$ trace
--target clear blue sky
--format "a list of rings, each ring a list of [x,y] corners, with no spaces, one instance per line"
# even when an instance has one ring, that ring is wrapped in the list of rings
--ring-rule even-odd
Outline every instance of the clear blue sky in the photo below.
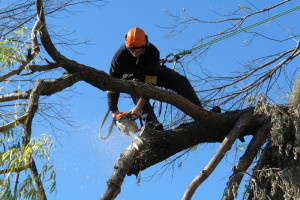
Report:
[[[167,31],[158,28],[154,25],[168,26],[171,20],[167,15],[167,11],[179,16],[184,7],[190,15],[205,20],[213,20],[220,19],[209,10],[212,9],[219,12],[238,9],[238,4],[247,4],[246,1],[224,1],[214,0],[210,1],[154,0],[150,1],[142,0],[111,0],[102,9],[80,6],[72,9],[82,11],[73,15],[65,14],[63,18],[47,18],[47,22],[58,25],[52,31],[64,27],[71,31],[76,31],[72,37],[79,40],[87,38],[93,40],[94,46],[79,46],[74,48],[85,55],[77,54],[69,50],[57,47],[65,56],[78,62],[108,72],[111,59],[115,52],[124,41],[124,37],[129,29],[136,26],[142,28],[148,34],[150,42],[157,46],[161,53],[162,58],[171,52],[176,53],[175,49],[190,49],[196,40],[222,31],[222,25],[207,25],[195,24],[179,37],[166,38]],[[54,133],[49,130],[46,134],[51,134],[56,143],[56,148],[54,152],[52,161],[55,165],[57,176],[57,196],[51,195],[48,199],[69,200],[90,200],[99,199],[106,189],[106,182],[112,174],[113,168],[119,156],[128,146],[132,141],[130,137],[121,135],[116,129],[108,140],[104,141],[98,138],[98,129],[107,109],[106,98],[106,92],[101,91],[85,83],[81,82],[74,85],[72,88],[77,94],[64,104],[70,105],[68,114],[78,127],[74,128],[67,127],[70,133],[58,132]],[[160,177],[161,170],[148,182],[143,180],[138,187],[136,176],[126,177],[117,200],[181,199],[186,189],[191,182],[209,161],[220,144],[202,144],[198,149],[182,159],[182,166],[178,168],[179,162],[175,162],[174,168],[169,168]],[[227,74],[240,68],[238,62],[261,54],[267,51],[274,50],[277,46],[270,47],[267,43],[257,43],[246,48],[242,47],[245,42],[245,34],[241,34],[220,42],[213,47],[202,62],[202,67],[209,69],[212,73]],[[193,199],[220,199],[224,190],[228,178],[231,174],[231,167],[234,163],[236,154],[233,148],[213,173],[199,188],[196,192]],[[289,29],[292,23],[298,23],[300,11],[297,11],[278,20],[284,28]],[[141,177],[151,176],[166,163],[162,162],[142,172]],[[124,100],[119,103],[120,111],[129,111],[133,106],[130,102]],[[268,4],[257,1],[256,6],[260,8],[280,2],[280,1],[268,1]],[[271,26],[273,31],[283,34],[282,30],[270,22],[262,27]],[[198,66],[191,65],[190,69],[201,76],[201,71]],[[248,24],[265,19],[265,15],[261,14]],[[287,9],[297,6],[295,1],[283,7]],[[295,46],[295,42],[291,40],[287,49]],[[284,11],[283,9],[276,9],[271,15]],[[41,131],[35,131],[34,135],[40,135]],[[108,123],[104,129],[108,129]],[[238,199],[242,199],[240,194]]]

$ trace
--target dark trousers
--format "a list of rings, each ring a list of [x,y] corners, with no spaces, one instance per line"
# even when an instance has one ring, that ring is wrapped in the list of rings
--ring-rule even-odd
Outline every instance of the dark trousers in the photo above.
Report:
[[[157,86],[172,90],[181,95],[192,102],[200,107],[202,107],[202,106],[193,88],[188,79],[184,76],[164,66],[163,65],[158,73],[157,82]],[[146,123],[150,121],[156,122],[158,121],[151,105],[149,101],[146,101],[146,102],[142,110],[141,118],[142,116],[142,118]],[[139,96],[131,95],[132,98],[135,104],[137,103],[140,97]],[[131,79],[129,75],[122,79]],[[140,81],[144,82],[144,77],[142,78],[143,80],[139,77]],[[133,77],[135,76],[130,76]]]

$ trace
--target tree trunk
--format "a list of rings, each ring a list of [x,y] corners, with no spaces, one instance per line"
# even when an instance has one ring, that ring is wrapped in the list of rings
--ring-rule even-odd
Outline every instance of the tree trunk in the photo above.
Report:
[[[300,72],[299,72],[295,83],[289,99],[288,102],[288,106],[292,106],[296,108],[300,105]]]
[[[272,127],[270,139],[263,152],[258,163],[255,168],[251,180],[253,186],[248,199],[257,199],[296,200],[300,199],[300,116],[299,112],[300,98],[300,73],[299,73],[288,103],[289,109],[288,111],[284,112],[278,109],[274,109],[270,111],[272,123]]]

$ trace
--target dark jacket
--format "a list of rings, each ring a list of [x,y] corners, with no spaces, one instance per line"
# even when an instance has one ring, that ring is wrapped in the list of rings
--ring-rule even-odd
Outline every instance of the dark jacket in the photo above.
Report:
[[[143,82],[145,82],[145,77],[157,77],[160,67],[159,58],[160,60],[160,54],[157,48],[153,44],[149,43],[149,44],[146,48],[144,53],[140,56],[138,58],[134,58],[126,47],[125,43],[117,51],[112,59],[110,68],[109,75],[116,78],[122,79],[129,74]],[[119,93],[111,91],[107,91],[108,103],[109,109],[112,111],[118,110],[117,106],[119,97]]]

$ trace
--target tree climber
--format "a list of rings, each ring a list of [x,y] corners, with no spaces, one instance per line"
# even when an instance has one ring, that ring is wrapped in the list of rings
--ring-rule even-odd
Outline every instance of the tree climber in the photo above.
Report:
[[[136,27],[129,30],[125,37],[125,44],[120,47],[115,54],[112,59],[109,74],[112,77],[127,80],[136,80],[142,82],[151,84],[173,90],[198,106],[202,107],[201,103],[196,95],[192,86],[186,77],[170,69],[163,65],[160,65],[160,53],[156,47],[148,41],[148,37],[142,29]],[[134,108],[127,113],[129,113],[142,118],[143,120],[149,128],[157,130],[163,130],[163,126],[157,119],[148,98],[131,95],[132,98],[135,104]],[[109,108],[112,112],[112,118],[117,120],[121,115],[118,109],[118,105],[119,93],[111,91],[107,91],[108,103]]]

